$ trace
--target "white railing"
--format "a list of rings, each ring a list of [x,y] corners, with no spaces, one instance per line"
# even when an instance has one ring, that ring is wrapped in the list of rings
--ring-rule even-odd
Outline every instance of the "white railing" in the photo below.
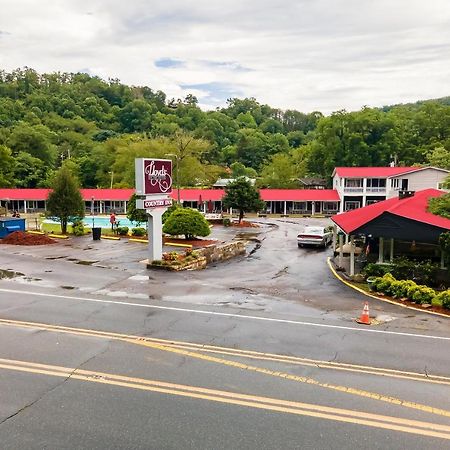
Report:
[[[353,192],[362,193],[363,191],[363,187],[344,187],[344,192]]]
[[[366,192],[369,192],[374,193],[372,192],[380,193],[384,193],[386,192],[386,188],[384,187],[367,187],[366,190]]]

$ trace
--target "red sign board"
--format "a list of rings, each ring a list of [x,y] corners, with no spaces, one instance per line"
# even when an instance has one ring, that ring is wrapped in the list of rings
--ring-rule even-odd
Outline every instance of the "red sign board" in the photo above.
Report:
[[[136,193],[140,195],[170,194],[172,191],[172,160],[150,159],[136,159]]]

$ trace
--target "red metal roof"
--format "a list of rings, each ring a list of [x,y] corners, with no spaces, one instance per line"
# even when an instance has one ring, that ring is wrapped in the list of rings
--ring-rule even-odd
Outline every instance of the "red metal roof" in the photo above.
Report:
[[[317,189],[260,189],[261,198],[266,201],[339,201],[337,190]],[[81,189],[82,198],[86,201],[94,200],[111,201],[128,201],[135,189]],[[51,189],[0,189],[0,200],[46,200]],[[222,189],[180,189],[180,199],[184,201],[199,201],[201,195],[201,201],[219,201],[223,198],[225,191]],[[173,189],[171,197],[177,199],[177,189]]]
[[[396,197],[361,208],[336,215],[331,218],[342,230],[348,234],[355,231],[364,225],[373,220],[385,212],[419,222],[450,230],[450,220],[433,214],[428,211],[428,199],[435,197],[440,197],[446,193],[435,189],[428,189],[416,192],[414,196],[402,199]]]
[[[377,178],[384,178],[403,174],[408,172],[412,172],[423,169],[420,167],[336,167],[333,173],[333,177],[336,173],[340,178],[368,178],[372,177]]]
[[[336,190],[328,189],[260,189],[260,195],[263,201],[269,201],[337,201],[341,200]]]

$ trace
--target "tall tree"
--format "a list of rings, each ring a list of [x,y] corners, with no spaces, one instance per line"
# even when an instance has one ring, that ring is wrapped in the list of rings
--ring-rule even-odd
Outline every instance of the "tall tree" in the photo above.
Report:
[[[69,218],[73,216],[80,217],[84,217],[85,211],[85,205],[80,192],[77,179],[73,176],[71,170],[64,163],[61,168],[56,172],[52,184],[53,191],[49,195],[47,201],[47,209],[50,214],[59,218],[60,220],[62,233],[66,235],[67,229],[67,225]]]
[[[265,203],[261,200],[259,192],[246,178],[238,178],[238,179],[228,184],[225,188],[225,195],[223,199],[223,204],[225,208],[234,208],[239,210],[239,223],[241,222],[245,212],[252,211],[260,211],[265,207]]]

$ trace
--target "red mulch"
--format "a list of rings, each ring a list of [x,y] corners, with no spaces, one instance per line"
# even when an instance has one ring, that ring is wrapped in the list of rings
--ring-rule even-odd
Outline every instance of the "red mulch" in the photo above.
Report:
[[[168,238],[164,238],[164,243],[167,244],[171,243],[184,244],[192,245],[194,247],[204,247],[219,242],[216,240],[207,240],[195,239],[191,240],[181,239]]]
[[[232,222],[232,226],[234,227],[247,228],[259,228],[259,226],[258,224],[246,221],[241,221],[241,223],[236,222]]]
[[[23,245],[27,246],[42,245],[53,244],[57,242],[45,235],[41,235],[29,234],[21,231],[17,231],[10,234],[4,238],[0,240],[0,244]]]

